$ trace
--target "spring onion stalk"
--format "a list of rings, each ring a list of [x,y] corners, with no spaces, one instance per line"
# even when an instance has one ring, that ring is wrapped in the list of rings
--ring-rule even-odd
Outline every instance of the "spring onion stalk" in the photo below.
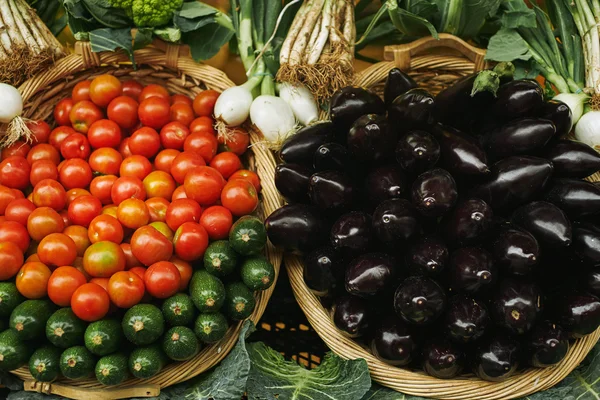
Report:
[[[294,132],[295,122],[295,118],[291,108],[282,98],[275,96],[275,87],[273,78],[269,76],[264,76],[261,87],[261,95],[254,100],[250,108],[250,117],[252,122],[261,132],[267,143],[271,147],[276,148],[280,146],[282,142]]]
[[[279,95],[290,107],[297,120],[303,125],[308,125],[318,120],[319,114],[318,106],[311,92],[304,85],[293,85],[289,83],[283,83],[279,85]]]
[[[583,115],[585,106],[588,102],[590,97],[584,93],[561,93],[557,95],[552,99],[560,101],[568,105],[571,110],[572,114],[572,122],[574,126],[577,123]]]

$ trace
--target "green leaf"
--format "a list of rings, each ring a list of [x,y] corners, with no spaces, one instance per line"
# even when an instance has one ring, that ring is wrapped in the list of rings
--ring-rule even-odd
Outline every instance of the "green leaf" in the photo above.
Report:
[[[67,22],[72,32],[77,40],[82,40],[77,35],[78,33],[87,32],[101,27],[100,25],[89,12],[83,4],[81,0],[62,0],[67,16]]]
[[[364,359],[350,360],[345,360],[331,353],[327,354],[320,365],[312,370],[307,370],[293,361],[286,361],[281,354],[268,347],[263,343],[259,342],[247,345],[251,363],[250,373],[247,383],[247,395],[250,400],[278,399],[295,400],[332,400],[336,399],[351,400],[360,400],[372,385],[367,365]]]
[[[501,29],[490,39],[485,59],[499,61],[529,60],[531,56],[526,42],[516,30],[510,29]]]
[[[6,372],[0,372],[0,384],[13,391],[22,390],[23,390],[23,381],[14,375]]]
[[[190,19],[182,17],[176,13],[175,13],[173,21],[176,27],[177,27],[183,32],[190,32],[195,31],[209,24],[215,23],[214,17],[201,17],[193,19]]]
[[[133,62],[133,48],[131,30],[130,28],[113,29],[111,28],[101,28],[89,32],[89,37],[91,48],[93,52],[124,50]]]
[[[133,49],[136,50],[143,48],[150,44],[152,42],[153,34],[153,28],[138,28],[134,37]]]
[[[400,7],[406,10],[423,18],[429,19],[430,18],[439,11],[438,6],[433,0],[403,0]]]
[[[126,14],[124,9],[111,6],[108,0],[82,0],[83,5],[96,20],[99,23],[105,27],[112,28],[118,28],[131,27],[132,23],[131,19]]]
[[[375,383],[365,395],[361,400],[428,400],[425,398],[412,396],[394,391],[394,390],[383,387]]]
[[[193,19],[206,16],[213,15],[219,12],[219,10],[204,3],[196,1],[192,2],[188,2],[184,3],[181,9],[178,13],[180,17],[189,19]]]
[[[196,61],[209,59],[210,58],[217,54],[221,47],[229,41],[235,32],[217,23],[211,23],[191,32],[187,32],[183,34],[182,39],[183,42],[190,46],[192,56]]]
[[[180,29],[175,27],[166,27],[164,28],[158,28],[154,29],[154,34],[162,40],[174,43],[179,42],[181,39],[182,34]]]
[[[437,39],[438,37],[436,29],[428,20],[411,12],[397,6],[396,0],[388,0],[387,5],[390,18],[395,27],[402,33],[409,36],[423,36],[430,34]]]
[[[31,392],[22,390],[20,391],[11,391],[8,395],[6,399],[9,400],[62,400],[65,398],[54,395],[48,395],[35,392]]]
[[[502,4],[501,8],[502,8],[500,20],[503,28],[515,29],[520,27],[531,28],[535,28],[537,25],[535,12],[527,6],[525,2],[521,0],[505,0]]]
[[[56,37],[67,25],[67,15],[60,1],[52,0],[29,0],[28,3],[35,9],[37,14],[40,18],[50,30]],[[64,12],[58,19],[57,17],[60,12]]]
[[[496,14],[500,4],[500,0],[435,0],[439,8],[439,13],[436,19],[436,25],[439,31],[453,34],[464,39],[470,39],[475,37],[486,23],[487,19],[492,17]]]

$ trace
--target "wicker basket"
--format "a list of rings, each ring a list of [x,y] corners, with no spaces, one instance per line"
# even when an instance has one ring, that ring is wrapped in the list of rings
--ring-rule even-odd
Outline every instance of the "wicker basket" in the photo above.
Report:
[[[189,48],[156,41],[153,45],[134,52],[138,67],[135,71],[124,52],[112,52],[92,53],[88,43],[78,42],[75,47],[75,53],[57,62],[53,67],[25,82],[20,88],[25,104],[24,117],[47,120],[52,117],[53,108],[60,99],[70,96],[72,88],[77,82],[107,73],[120,77],[131,77],[144,84],[157,83],[164,85],[172,93],[179,93],[192,96],[205,89],[223,90],[234,85],[223,72],[208,66],[199,64],[189,57]],[[226,356],[236,343],[241,327],[239,323],[231,326],[226,335],[221,341],[205,348],[192,360],[169,364],[157,375],[147,380],[129,379],[117,386],[107,387],[92,379],[76,381],[60,379],[50,384],[33,381],[26,366],[12,372],[25,381],[25,390],[57,395],[77,399],[112,399],[157,396],[162,388],[187,380],[215,366]],[[256,171],[262,182],[261,211],[263,215],[268,215],[282,205],[272,178],[276,164],[272,153],[263,146],[252,146],[249,156],[250,168]],[[275,286],[273,284],[269,289],[256,295],[256,307],[250,318],[256,324],[262,315]],[[278,274],[282,258],[281,253],[268,244],[266,254]],[[252,144],[261,139],[255,132],[250,131]]]
[[[450,400],[503,400],[517,398],[550,388],[566,377],[585,357],[600,337],[600,328],[593,333],[573,343],[565,359],[555,367],[540,369],[529,369],[502,382],[487,382],[470,375],[451,380],[440,380],[419,372],[394,367],[377,359],[365,348],[353,340],[342,335],[333,324],[326,309],[321,304],[319,298],[314,295],[304,283],[302,261],[298,256],[286,255],[285,262],[296,299],[306,315],[310,323],[332,351],[347,359],[364,358],[367,362],[373,379],[383,385],[411,395]],[[462,76],[485,67],[484,57],[485,51],[471,46],[460,39],[443,33],[438,41],[428,37],[408,44],[386,47],[385,56],[388,61],[378,63],[356,75],[356,84],[379,91],[383,86],[389,70],[397,66],[410,73],[413,78],[422,86],[436,93]],[[425,56],[418,54],[430,49]]]

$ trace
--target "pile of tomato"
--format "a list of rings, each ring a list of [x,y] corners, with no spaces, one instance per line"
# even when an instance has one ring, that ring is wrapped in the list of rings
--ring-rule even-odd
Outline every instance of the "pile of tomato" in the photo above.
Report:
[[[219,94],[212,90],[201,91],[194,99],[182,94],[170,95],[165,87],[155,84],[145,86],[134,80],[122,81],[111,75],[102,75],[90,80],[81,81],[74,86],[71,97],[60,100],[54,110],[55,129],[43,121],[28,124],[33,134],[30,142],[21,141],[1,150],[0,176],[0,281],[15,279],[18,291],[29,300],[47,297],[58,306],[71,307],[76,316],[85,321],[102,319],[113,307],[128,308],[150,297],[165,298],[186,289],[193,272],[192,263],[202,257],[210,240],[226,239],[234,218],[254,212],[258,204],[259,178],[254,172],[244,169],[240,158],[249,146],[249,134],[242,129],[236,129],[223,139],[214,131],[213,108]]]

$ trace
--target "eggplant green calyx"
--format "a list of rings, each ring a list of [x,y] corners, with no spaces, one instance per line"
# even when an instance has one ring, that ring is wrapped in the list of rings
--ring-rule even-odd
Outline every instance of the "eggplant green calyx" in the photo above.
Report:
[[[492,70],[485,70],[480,72],[473,83],[473,87],[471,93],[471,97],[473,97],[478,93],[487,91],[491,93],[495,96],[500,84],[500,78],[498,74]]]
[[[511,62],[500,62],[493,68],[493,72],[495,72],[501,80],[505,80],[512,79],[514,75],[515,71],[515,67],[513,63]]]

